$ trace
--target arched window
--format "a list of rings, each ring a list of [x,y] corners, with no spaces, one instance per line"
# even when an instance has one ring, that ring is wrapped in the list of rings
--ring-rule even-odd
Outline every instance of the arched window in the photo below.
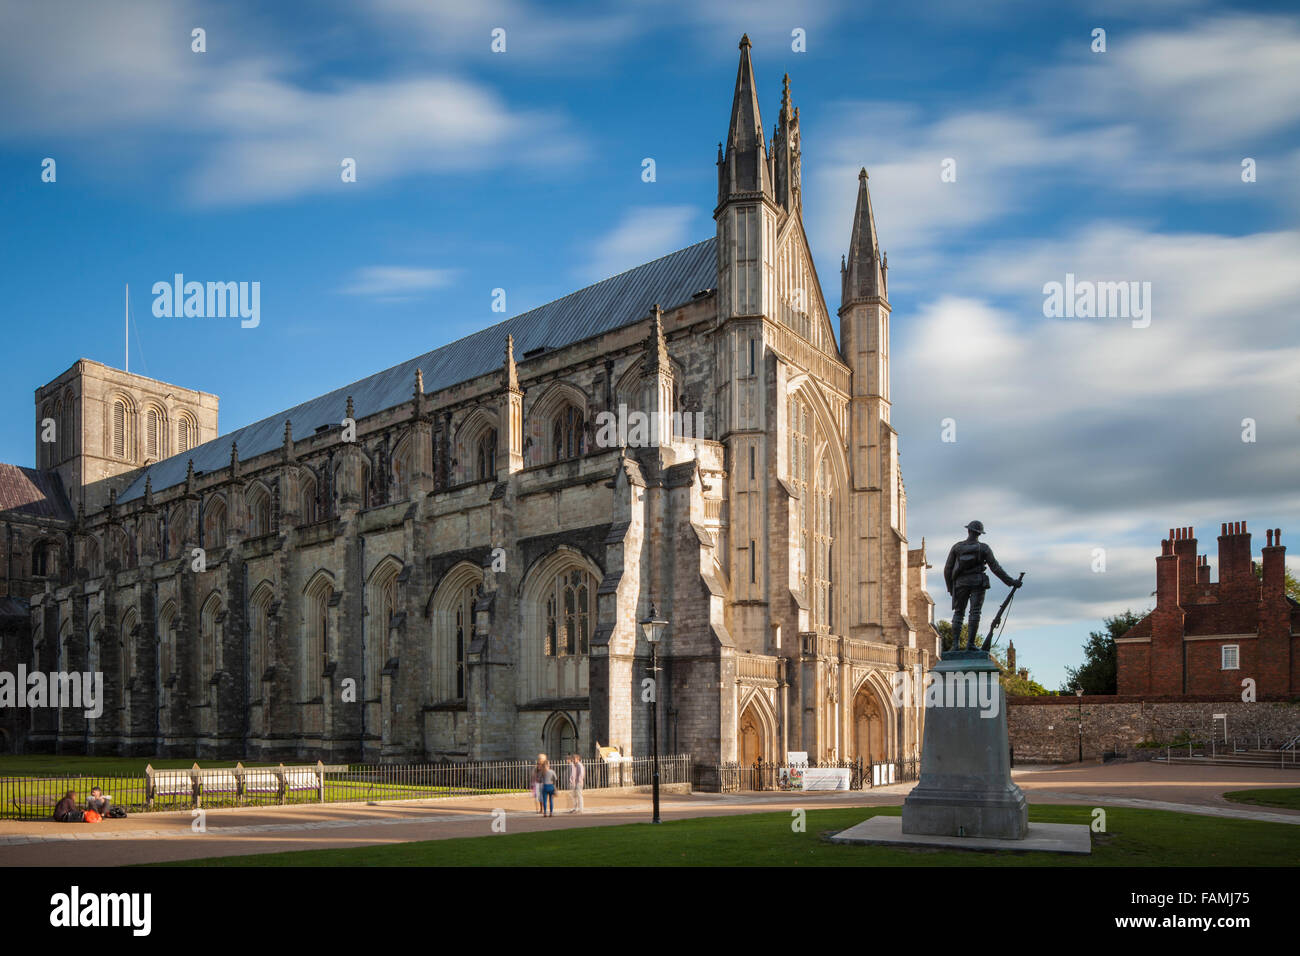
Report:
[[[64,459],[67,441],[64,430],[64,407],[61,399],[57,399],[54,404],[52,412],[49,405],[46,406],[46,417],[51,417],[55,423],[54,442],[44,446],[48,450],[45,455],[49,460],[50,465],[56,464]]]
[[[304,624],[304,639],[302,643],[301,686],[304,699],[309,700],[321,697],[323,693],[323,675],[328,662],[329,644],[329,605],[335,591],[327,575],[318,573],[309,584],[305,593]]]
[[[257,699],[260,695],[261,682],[269,664],[270,610],[275,595],[271,583],[264,581],[254,590],[250,600],[250,634],[249,673],[253,699]]]
[[[434,700],[463,699],[466,695],[467,677],[465,663],[474,629],[474,606],[482,585],[483,574],[481,569],[470,563],[464,561],[445,576],[435,592],[433,603],[433,634],[434,646],[432,658],[434,667],[432,694]]]
[[[93,536],[87,535],[82,540],[82,566],[92,578],[103,575],[103,568],[99,543]]]
[[[823,456],[819,465],[814,500],[816,514],[814,536],[814,597],[813,604],[815,623],[829,630],[833,625],[833,562],[834,524],[834,498],[830,463],[827,456]]]
[[[39,540],[32,547],[32,577],[56,576],[58,572],[58,548],[56,543],[48,540]]]
[[[56,444],[59,460],[65,460],[76,454],[76,447],[75,404],[72,390],[66,390],[61,401],[61,410],[57,417],[57,423],[58,433],[56,437]]]
[[[117,563],[119,569],[125,570],[135,566],[135,550],[130,537],[123,529],[114,527],[110,529],[106,537],[106,542],[108,549],[108,559]]]
[[[796,535],[796,552],[799,590],[807,596],[809,583],[810,547],[809,533],[811,528],[810,497],[810,448],[812,436],[811,414],[807,402],[797,395],[792,395],[789,400],[789,414],[788,427],[790,439],[789,468],[791,484],[798,493]]]
[[[153,405],[148,405],[145,412],[145,458],[156,460],[167,456],[167,432],[165,414],[161,409]]]
[[[206,696],[207,686],[221,667],[221,629],[224,618],[224,605],[221,597],[215,590],[204,603],[200,616],[199,662],[200,674],[200,696]]]
[[[160,611],[158,621],[158,635],[160,655],[160,672],[164,683],[177,672],[175,620],[176,612],[176,607],[173,601],[168,600]]]
[[[121,677],[124,685],[130,681],[135,675],[136,670],[135,666],[138,623],[138,616],[135,608],[129,608],[123,616],[119,629],[121,652]]]
[[[560,574],[555,580],[554,589],[548,596],[546,618],[545,655],[550,656],[587,655],[592,622],[594,589],[589,573],[576,569]]]
[[[476,479],[481,480],[495,478],[497,471],[497,466],[496,462],[497,454],[498,434],[496,428],[489,428],[479,440],[475,460]]]
[[[557,461],[580,456],[585,453],[585,422],[581,410],[573,405],[566,405],[555,417],[552,427],[552,459]]]
[[[368,587],[365,674],[365,697],[372,700],[381,697],[381,678],[383,669],[391,655],[389,635],[390,621],[398,606],[398,584],[397,579],[402,567],[401,562],[391,557],[381,562],[371,575]]]
[[[186,538],[189,513],[185,503],[179,503],[170,512],[167,521],[167,552],[166,557],[172,558],[180,556]]]
[[[217,548],[224,547],[226,538],[226,531],[227,509],[224,499],[219,496],[213,496],[205,503],[203,523],[203,539],[202,543],[205,548]]]
[[[91,620],[87,633],[86,670],[92,673],[101,670],[101,650],[103,623],[101,616],[97,614]]]
[[[269,533],[271,529],[271,496],[265,485],[257,482],[250,487],[246,497],[249,517],[248,534],[253,537]]]
[[[135,408],[127,398],[119,396],[113,400],[111,407],[111,457],[132,462],[135,458]]]
[[[310,524],[320,519],[320,507],[317,480],[309,473],[304,473],[300,487],[300,511],[302,524]]]
[[[393,451],[391,463],[393,483],[390,501],[399,501],[407,499],[410,495],[411,485],[412,457],[413,442],[409,436],[399,442]]]
[[[198,431],[196,422],[188,413],[182,412],[177,418],[177,453],[187,451],[198,445]]]

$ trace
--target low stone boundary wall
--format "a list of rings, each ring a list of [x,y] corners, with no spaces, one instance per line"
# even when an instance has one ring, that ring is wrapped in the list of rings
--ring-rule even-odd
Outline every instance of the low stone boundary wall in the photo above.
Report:
[[[1163,747],[1180,739],[1223,740],[1223,720],[1214,721],[1213,714],[1227,714],[1227,740],[1255,746],[1277,746],[1300,733],[1300,701],[1281,700],[1244,703],[1239,698],[1200,695],[1171,698],[1129,696],[1085,697],[1059,696],[1008,698],[1008,727],[1016,762],[1070,762],[1078,760],[1081,735],[1083,759],[1094,760],[1109,752],[1142,760],[1163,752]]]

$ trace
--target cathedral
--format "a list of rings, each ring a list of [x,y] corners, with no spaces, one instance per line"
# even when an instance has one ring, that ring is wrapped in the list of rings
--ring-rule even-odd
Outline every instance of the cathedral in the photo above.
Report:
[[[105,706],[95,718],[76,708],[7,709],[0,718],[0,749],[270,760],[415,762],[559,755],[611,745],[634,757],[650,752],[651,706],[656,706],[660,753],[690,753],[701,769],[804,752],[812,759],[905,759],[920,753],[923,709],[893,692],[898,678],[924,672],[939,655],[923,547],[911,547],[890,395],[890,312],[887,263],[880,249],[865,169],[842,264],[838,342],[802,224],[801,133],[787,78],[772,138],[765,138],[747,37],[743,37],[727,136],[717,155],[716,233],[694,244],[232,432],[219,433],[217,397],[82,360],[36,392],[36,468],[0,465],[0,520],[5,526],[0,603],[0,671],[102,672]],[[645,702],[652,653],[642,621],[664,620],[654,704]],[[623,427],[637,412],[657,428]]]

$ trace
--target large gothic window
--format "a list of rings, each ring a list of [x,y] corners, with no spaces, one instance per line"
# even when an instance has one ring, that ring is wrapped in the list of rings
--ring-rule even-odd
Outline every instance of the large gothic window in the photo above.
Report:
[[[553,590],[548,596],[546,620],[545,654],[549,656],[587,655],[591,628],[594,590],[590,574],[581,570],[565,571],[556,578]]]
[[[413,451],[413,442],[409,437],[398,443],[393,453],[391,464],[393,483],[390,501],[399,501],[407,499],[410,493]]]
[[[200,670],[200,696],[206,696],[210,682],[221,666],[220,641],[221,622],[224,618],[224,606],[220,595],[214,592],[204,604],[200,616],[199,664]]]
[[[814,616],[817,624],[829,629],[833,626],[833,555],[834,533],[834,502],[830,463],[824,455],[819,465],[814,499],[815,511],[815,523],[813,557],[814,583]]]
[[[253,690],[252,695],[254,699],[259,698],[262,678],[269,664],[270,622],[270,609],[274,596],[273,587],[267,582],[262,582],[254,592],[250,601],[250,623],[249,674]]]
[[[176,611],[175,604],[169,600],[163,607],[158,620],[158,633],[160,660],[160,670],[164,684],[177,670],[175,621]]]
[[[302,646],[301,675],[301,687],[304,699],[311,700],[323,695],[323,677],[328,659],[329,604],[335,591],[324,574],[318,574],[309,585],[305,594],[304,635]]]
[[[381,697],[381,681],[383,668],[391,655],[390,640],[390,621],[398,606],[398,578],[402,565],[396,559],[388,558],[372,573],[368,589],[367,612],[368,610],[365,679],[365,697],[372,700]]]
[[[135,652],[137,637],[136,632],[138,628],[138,616],[135,609],[131,608],[124,614],[119,629],[121,653],[121,676],[124,686],[135,676]]]
[[[474,607],[481,588],[482,571],[470,563],[463,563],[448,573],[437,589],[434,599],[433,630],[434,646],[433,661],[434,667],[432,692],[435,700],[462,699],[466,696],[467,679],[466,658],[474,632]]]
[[[796,395],[789,398],[789,419],[788,426],[790,441],[789,463],[791,483],[798,493],[796,530],[796,552],[799,590],[806,595],[808,591],[808,579],[810,543],[809,539],[810,521],[809,481],[811,432],[810,410],[806,402]]]
[[[552,427],[552,446],[553,460],[562,460],[579,456],[585,453],[585,422],[581,410],[572,405],[567,405],[557,414]]]

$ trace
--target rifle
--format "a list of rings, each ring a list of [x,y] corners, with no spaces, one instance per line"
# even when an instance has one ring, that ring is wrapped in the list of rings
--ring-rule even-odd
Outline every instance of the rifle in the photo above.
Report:
[[[1004,614],[1007,610],[1013,599],[1018,587],[1013,587],[1007,597],[999,608],[994,618],[988,634],[981,648],[986,653],[990,651],[994,640],[994,633],[998,628],[1003,619]],[[1016,584],[1022,583],[1025,574],[1022,570]]]

